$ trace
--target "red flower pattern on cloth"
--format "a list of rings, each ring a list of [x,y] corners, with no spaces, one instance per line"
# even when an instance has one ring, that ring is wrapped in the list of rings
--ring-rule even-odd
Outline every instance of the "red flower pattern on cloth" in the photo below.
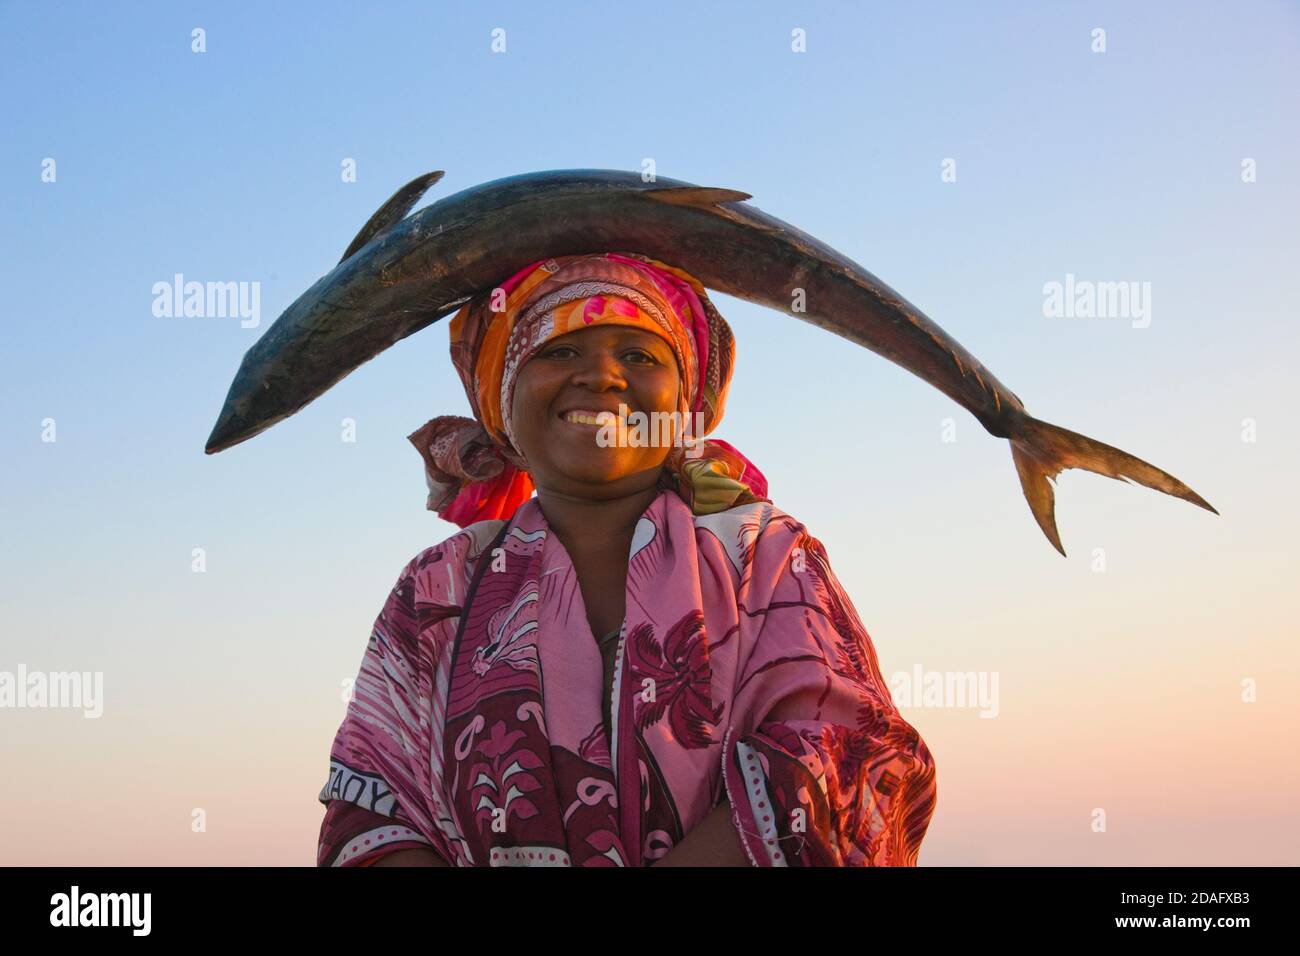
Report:
[[[673,736],[686,747],[707,747],[714,737],[714,730],[725,710],[724,705],[713,706],[710,697],[712,684],[703,615],[693,610],[670,627],[662,639],[657,639],[649,623],[639,625],[631,635],[628,645],[634,692],[640,705],[637,720],[639,729],[644,730],[667,716]]]

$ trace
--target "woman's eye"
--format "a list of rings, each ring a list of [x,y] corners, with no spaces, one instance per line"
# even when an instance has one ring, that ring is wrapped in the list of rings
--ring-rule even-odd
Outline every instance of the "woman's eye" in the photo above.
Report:
[[[624,353],[625,357],[634,361],[638,364],[657,364],[657,359],[651,354],[643,350],[637,349]],[[570,353],[577,353],[572,346],[558,346],[542,353],[546,357],[564,358]]]

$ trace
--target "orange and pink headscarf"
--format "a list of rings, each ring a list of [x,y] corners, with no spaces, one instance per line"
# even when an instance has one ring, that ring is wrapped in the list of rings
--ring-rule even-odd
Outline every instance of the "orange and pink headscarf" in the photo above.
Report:
[[[507,519],[532,495],[535,486],[514,440],[510,411],[519,371],[553,338],[596,324],[636,326],[660,336],[673,348],[683,384],[678,412],[703,425],[696,447],[674,446],[665,462],[664,477],[696,514],[708,514],[767,497],[767,479],[746,457],[724,440],[702,438],[721,421],[736,351],[731,329],[713,305],[701,283],[684,271],[637,253],[601,253],[550,258],[531,264],[461,308],[450,324],[451,358],[465,389],[474,417],[438,416],[408,436],[425,461],[428,509],[461,527],[480,520]]]

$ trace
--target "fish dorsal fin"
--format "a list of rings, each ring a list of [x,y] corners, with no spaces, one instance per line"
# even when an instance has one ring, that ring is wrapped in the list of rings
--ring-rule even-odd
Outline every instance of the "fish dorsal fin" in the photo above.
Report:
[[[365,224],[347,248],[339,262],[346,260],[383,230],[404,218],[430,187],[439,181],[444,175],[444,171],[438,170],[421,175],[396,191]]]
[[[735,190],[713,187],[683,186],[650,190],[645,193],[648,197],[663,202],[676,205],[709,206],[724,202],[735,202],[748,200],[752,198],[750,194]]]

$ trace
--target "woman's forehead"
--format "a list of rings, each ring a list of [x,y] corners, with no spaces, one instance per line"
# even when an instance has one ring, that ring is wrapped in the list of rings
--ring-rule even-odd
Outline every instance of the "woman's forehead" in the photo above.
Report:
[[[600,324],[574,330],[551,339],[550,343],[569,341],[608,341],[613,342],[630,341],[647,344],[660,343],[665,349],[671,349],[669,343],[662,337],[642,328],[626,325]]]

